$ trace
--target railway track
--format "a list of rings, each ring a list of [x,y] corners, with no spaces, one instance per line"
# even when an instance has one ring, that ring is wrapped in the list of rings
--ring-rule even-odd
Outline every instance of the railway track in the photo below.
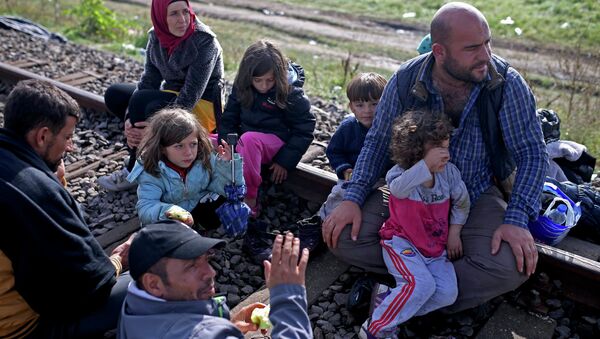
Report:
[[[568,237],[556,247],[540,244],[536,244],[540,257],[539,270],[549,272],[561,279],[563,292],[567,297],[579,303],[600,310],[600,293],[596,290],[600,283],[600,246],[572,237]],[[333,173],[319,169],[308,164],[300,163],[295,171],[291,173],[285,185],[299,197],[317,204],[322,203],[337,180]],[[0,80],[11,83],[26,79],[38,79],[48,81],[63,89],[77,100],[82,107],[99,111],[106,111],[103,98],[99,95],[88,92],[66,82],[79,80],[86,78],[79,75],[68,77],[62,81],[50,79],[40,76],[19,67],[0,62]],[[307,292],[310,305],[315,304],[322,292],[350,267],[338,260],[329,251],[324,251],[311,259],[307,274]],[[107,253],[140,227],[137,218],[133,218],[119,224],[109,231],[96,237]],[[123,158],[125,151],[115,153],[104,151],[98,160],[88,163],[83,161],[70,163],[67,168],[67,179],[71,180],[99,167],[102,161]],[[260,289],[238,304],[238,308],[252,301],[268,301],[268,290]],[[314,154],[325,146],[317,141],[316,147],[309,149],[307,157],[314,158]],[[87,75],[92,80],[99,75]]]

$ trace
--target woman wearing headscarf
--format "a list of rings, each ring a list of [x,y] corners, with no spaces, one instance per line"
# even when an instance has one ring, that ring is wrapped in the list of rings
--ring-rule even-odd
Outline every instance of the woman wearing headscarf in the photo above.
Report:
[[[138,84],[112,84],[105,93],[105,102],[110,111],[124,121],[124,131],[130,151],[130,159],[126,168],[106,176],[98,178],[98,184],[108,190],[117,191],[131,188],[136,185],[129,183],[126,178],[136,161],[135,151],[142,137],[147,118],[165,106],[179,106],[193,113],[210,134],[214,132],[222,111],[223,64],[222,57],[222,49],[215,35],[208,26],[197,19],[188,0],[152,0],[151,17],[153,28],[149,30],[144,69]]]

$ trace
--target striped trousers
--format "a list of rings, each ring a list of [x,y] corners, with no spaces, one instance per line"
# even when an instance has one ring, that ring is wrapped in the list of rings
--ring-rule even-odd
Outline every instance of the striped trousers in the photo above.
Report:
[[[394,236],[391,240],[382,240],[383,257],[389,272],[395,279],[396,285],[374,310],[371,319],[368,330],[371,334],[377,337],[384,337],[395,332],[397,326],[415,316],[423,315],[435,310],[452,304],[456,299],[458,293],[456,275],[452,264],[448,259],[445,250],[441,256],[431,258],[422,256],[418,250],[406,239]]]

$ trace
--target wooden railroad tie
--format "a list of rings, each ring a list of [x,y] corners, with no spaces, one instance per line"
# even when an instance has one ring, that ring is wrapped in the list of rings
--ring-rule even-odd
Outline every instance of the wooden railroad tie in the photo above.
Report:
[[[75,73],[61,77],[55,80],[72,86],[76,86],[87,83],[87,82],[94,81],[103,77],[103,75],[97,74],[93,72],[87,71],[82,71]]]
[[[49,63],[47,60],[41,60],[29,57],[25,58],[26,59],[10,62],[7,63],[10,65],[23,69],[32,68],[30,67],[45,65]]]
[[[111,149],[100,152],[102,157],[98,160],[89,163],[85,159],[71,164],[66,167],[66,171],[65,178],[68,181],[74,178],[79,177],[86,174],[89,170],[96,170],[103,163],[111,160],[124,159],[128,155],[128,151],[124,150],[115,153],[115,151]]]
[[[104,77],[104,75],[99,74],[89,71],[81,71],[63,76],[54,80],[73,86],[76,86],[100,79]],[[32,67],[45,65],[50,62],[47,60],[41,60],[29,57],[20,60],[8,62],[9,65],[23,69],[33,68]]]

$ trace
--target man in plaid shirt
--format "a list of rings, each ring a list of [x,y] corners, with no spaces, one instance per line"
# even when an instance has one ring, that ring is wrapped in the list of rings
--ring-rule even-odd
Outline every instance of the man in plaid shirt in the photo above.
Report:
[[[482,13],[471,5],[456,2],[443,5],[431,21],[432,53],[405,62],[389,81],[378,106],[374,123],[367,136],[343,201],[323,223],[323,238],[335,255],[352,264],[377,273],[387,273],[379,243],[378,231],[388,212],[379,190],[371,194],[369,189],[380,176],[390,141],[392,121],[410,107],[404,107],[399,88],[415,89],[411,84],[404,87],[402,82],[414,79],[427,95],[426,108],[444,112],[450,117],[456,128],[450,143],[451,160],[460,170],[469,192],[472,204],[469,218],[462,231],[464,256],[454,263],[459,286],[458,300],[447,310],[457,311],[476,306],[496,296],[514,289],[524,282],[535,270],[538,257],[533,239],[527,227],[528,221],[536,217],[540,208],[539,198],[542,190],[547,158],[542,132],[535,113],[536,106],[534,96],[523,78],[512,67],[506,72],[502,102],[498,117],[502,138],[517,167],[513,190],[507,205],[495,182],[479,119],[477,99],[483,87],[499,74],[495,68],[496,57],[491,54],[491,34],[486,20]]]

